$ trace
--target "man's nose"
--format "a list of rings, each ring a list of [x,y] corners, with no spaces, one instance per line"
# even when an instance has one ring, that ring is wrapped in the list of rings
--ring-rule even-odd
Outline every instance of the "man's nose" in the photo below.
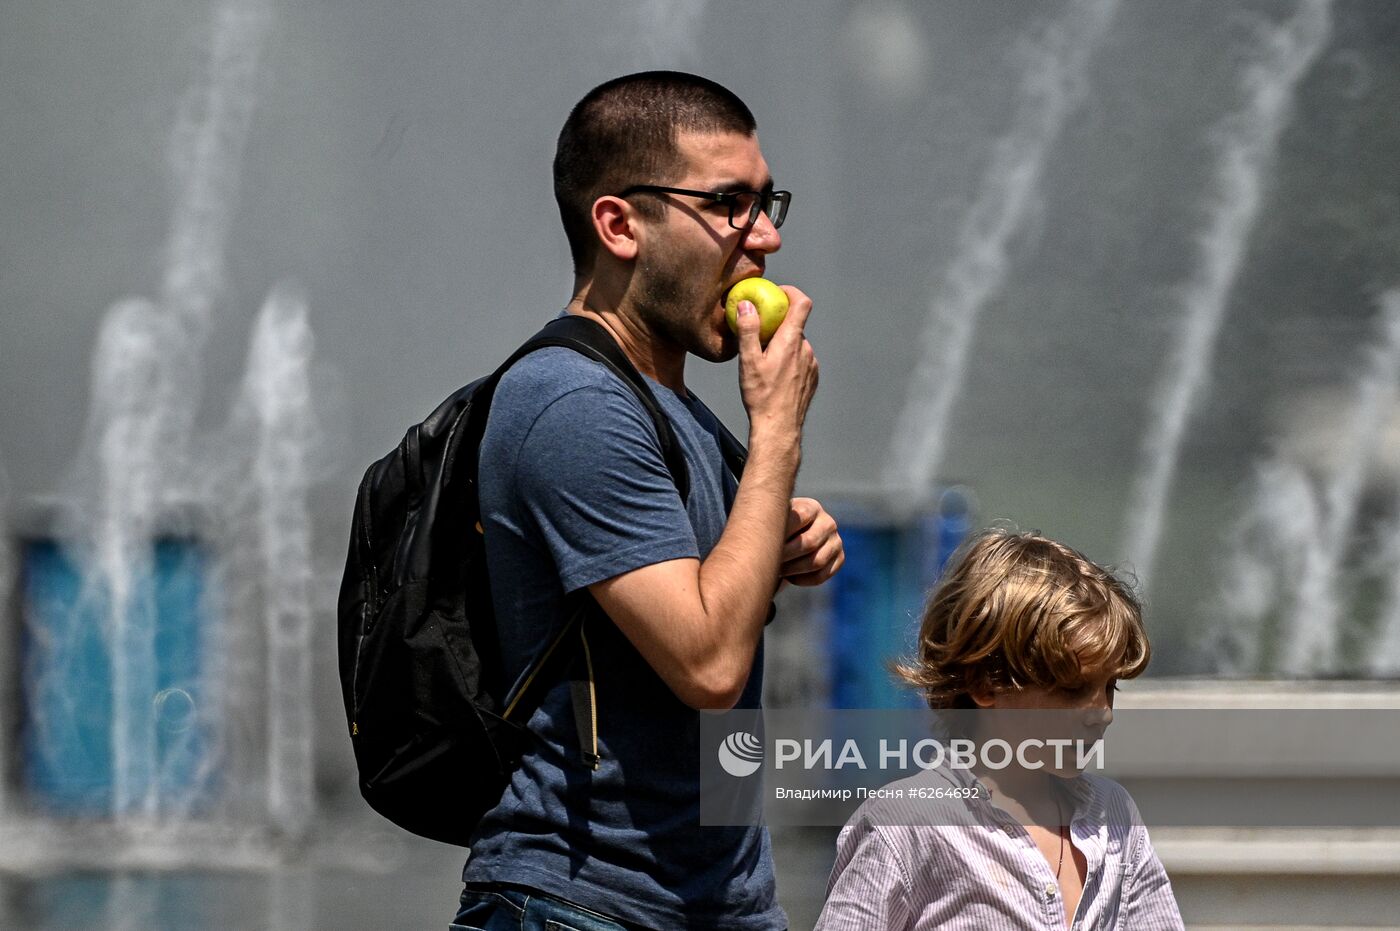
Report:
[[[760,211],[758,218],[744,231],[743,245],[747,250],[768,254],[778,251],[781,247],[781,235],[766,212]]]

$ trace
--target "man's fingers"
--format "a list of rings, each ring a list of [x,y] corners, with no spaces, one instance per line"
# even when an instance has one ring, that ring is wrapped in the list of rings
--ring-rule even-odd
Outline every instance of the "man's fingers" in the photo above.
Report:
[[[800,334],[804,329],[813,306],[812,300],[802,290],[790,285],[779,286],[789,297],[789,309],[774,338],[784,330],[795,330]]]
[[[748,300],[738,302],[736,322],[738,332],[739,346],[741,356],[750,356],[763,351],[760,339],[761,322],[755,306]]]
[[[783,577],[783,581],[799,587],[813,587],[821,585],[830,579],[834,574],[834,570],[827,570],[823,570]]]
[[[844,551],[837,540],[828,541],[819,551],[784,562],[780,571],[780,576],[798,586],[808,586],[820,584],[833,576],[845,562]]]
[[[829,538],[801,549],[797,549],[794,543],[789,543],[783,552],[780,574],[785,575],[808,572],[836,558],[840,552]]]
[[[789,537],[785,542],[781,554],[781,559],[785,562],[806,554],[815,553],[826,541],[828,535],[816,529],[809,527]]]
[[[807,526],[789,536],[784,545],[781,556],[782,560],[785,564],[806,555],[822,552],[829,557],[834,555],[842,549],[842,543],[835,522],[829,515],[819,512],[815,519]]]
[[[814,499],[806,498],[792,498],[790,506],[785,534],[785,539],[789,540],[796,534],[810,525],[820,512],[820,506]]]

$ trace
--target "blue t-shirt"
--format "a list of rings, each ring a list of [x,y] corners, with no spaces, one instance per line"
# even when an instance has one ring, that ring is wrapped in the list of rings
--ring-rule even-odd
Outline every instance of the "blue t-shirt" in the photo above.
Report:
[[[596,771],[583,765],[569,686],[561,682],[549,691],[529,725],[539,737],[516,770],[499,805],[482,820],[464,871],[463,880],[517,882],[623,919],[660,929],[785,929],[787,919],[776,901],[769,838],[764,827],[699,827],[699,713],[682,703],[611,621],[589,620],[587,630],[596,683],[600,766]],[[650,382],[683,450],[690,472],[690,495],[683,503],[664,461],[653,423],[635,394],[604,366],[567,348],[548,348],[531,354],[513,366],[498,385],[481,451],[480,492],[487,556],[508,681],[516,681],[565,617],[565,594],[662,560],[707,556],[720,537],[738,484],[721,459],[715,416],[698,401]],[[738,706],[758,708],[762,682],[762,644]]]

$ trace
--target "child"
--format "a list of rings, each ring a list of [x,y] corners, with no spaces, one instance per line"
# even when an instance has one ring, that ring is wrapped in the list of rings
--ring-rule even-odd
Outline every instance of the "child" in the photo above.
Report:
[[[1062,928],[1179,929],[1183,927],[1171,887],[1128,793],[1111,780],[1075,770],[1073,752],[1060,761],[1033,750],[1013,765],[991,770],[980,756],[970,769],[938,768],[894,785],[956,787],[963,799],[930,818],[932,802],[885,798],[864,804],[842,830],[818,931]],[[930,707],[969,725],[962,732],[975,741],[1032,721],[1043,727],[1046,711],[1073,721],[1073,729],[1091,743],[1110,722],[1116,680],[1140,675],[1151,655],[1136,599],[1116,578],[1074,550],[1040,536],[989,529],[961,548],[930,597],[922,617],[918,657],[894,668],[901,677],[922,691]],[[925,789],[906,796],[933,797]]]

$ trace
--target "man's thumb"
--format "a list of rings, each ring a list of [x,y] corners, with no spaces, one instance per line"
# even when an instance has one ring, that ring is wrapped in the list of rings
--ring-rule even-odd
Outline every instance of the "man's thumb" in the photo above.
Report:
[[[741,354],[749,354],[762,351],[760,339],[761,322],[755,305],[746,299],[738,303],[736,315],[736,322]]]

